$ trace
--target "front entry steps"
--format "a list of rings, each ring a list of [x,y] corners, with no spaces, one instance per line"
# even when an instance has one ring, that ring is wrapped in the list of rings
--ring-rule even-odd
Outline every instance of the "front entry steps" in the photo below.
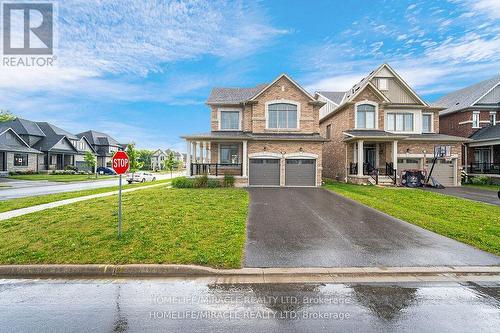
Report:
[[[394,182],[393,178],[392,180],[389,176],[382,175],[379,175],[378,180],[378,185],[386,187],[395,186]],[[369,180],[369,181],[372,185],[376,185],[376,184],[375,180],[371,177],[367,179]]]

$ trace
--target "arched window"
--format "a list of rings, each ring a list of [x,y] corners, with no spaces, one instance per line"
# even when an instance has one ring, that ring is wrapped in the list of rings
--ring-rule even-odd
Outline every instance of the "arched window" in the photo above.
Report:
[[[356,128],[361,129],[375,129],[376,109],[375,105],[369,104],[359,104],[356,108]]]
[[[298,128],[298,116],[297,105],[288,103],[276,103],[268,105],[268,128],[273,129],[294,129]]]

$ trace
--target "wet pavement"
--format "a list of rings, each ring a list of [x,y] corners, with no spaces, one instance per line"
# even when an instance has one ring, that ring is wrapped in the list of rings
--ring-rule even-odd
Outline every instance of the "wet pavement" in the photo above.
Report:
[[[421,188],[424,190],[443,194],[476,201],[483,202],[495,205],[500,205],[500,199],[497,191],[483,189],[465,186],[460,187],[451,187],[442,189],[428,188]],[[500,191],[500,185],[499,188]]]
[[[113,178],[104,180],[76,182],[70,183],[57,182],[39,181],[22,181],[10,179],[0,179],[1,183],[11,187],[0,187],[0,201],[4,200],[50,194],[86,190],[105,187],[118,186],[119,182],[118,176]],[[156,176],[157,180],[170,179],[170,174],[158,174]],[[174,173],[174,177],[180,175],[180,173]]]
[[[321,284],[211,284],[202,280],[157,279],[141,280],[125,280],[0,280],[0,331],[13,332],[232,332],[410,332],[497,332],[500,325],[500,283],[485,282],[381,283]]]
[[[455,265],[459,266],[476,265],[500,265],[500,257],[485,252],[394,218],[324,189],[308,188],[250,188],[250,201],[244,267],[355,267],[378,266],[438,266]]]

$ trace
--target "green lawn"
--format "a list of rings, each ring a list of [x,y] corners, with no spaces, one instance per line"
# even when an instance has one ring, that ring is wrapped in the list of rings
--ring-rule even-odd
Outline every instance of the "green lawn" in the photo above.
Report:
[[[96,179],[95,175],[66,175],[44,174],[29,174],[25,175],[12,175],[8,177],[12,179],[25,180],[42,181],[65,182],[88,181],[97,181],[105,179],[110,179],[114,176],[103,175],[99,175]]]
[[[463,186],[477,188],[489,190],[495,191],[499,191],[500,189],[500,185],[486,185],[468,184],[463,184]]]
[[[248,193],[241,189],[170,189],[163,187],[158,187],[124,194],[123,211],[123,235],[121,240],[117,240],[117,196],[101,198],[39,212],[3,221],[0,221],[0,264],[50,264],[61,263],[76,264],[99,263],[121,264],[132,263],[196,264],[224,268],[233,268],[240,267],[244,245],[248,204]]]
[[[333,183],[324,186],[328,189],[393,216],[421,227],[495,254],[500,255],[500,207],[425,191],[413,189],[397,188],[383,188],[372,186],[364,186],[341,183]]]
[[[118,186],[112,186],[110,187],[105,187],[93,189],[70,192],[52,194],[20,198],[0,201],[0,213],[12,210],[33,206],[67,199],[89,195],[103,193],[118,190]],[[172,180],[160,180],[153,182],[139,183],[127,184],[125,181],[123,185],[124,189],[135,187],[139,187],[151,185],[159,183],[167,183]]]

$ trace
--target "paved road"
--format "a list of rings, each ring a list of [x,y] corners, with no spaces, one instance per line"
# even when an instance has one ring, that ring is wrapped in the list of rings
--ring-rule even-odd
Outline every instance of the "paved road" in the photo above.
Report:
[[[497,191],[494,191],[477,188],[465,186],[460,187],[451,187],[443,189],[423,188],[425,190],[429,191],[453,196],[472,200],[496,205],[500,205],[500,199],[498,195]],[[500,185],[499,188],[500,191]]]
[[[249,267],[322,267],[389,266],[476,265],[500,265],[500,257],[490,254],[391,217],[324,189],[302,188],[250,188],[250,202],[244,265]]]
[[[15,181],[8,179],[2,179],[1,182],[11,185],[11,188],[4,188],[0,187],[0,201],[10,199],[58,193],[78,191],[105,187],[118,186],[119,182],[117,176],[116,178],[96,181],[67,183],[39,181],[21,181],[17,180]],[[157,180],[170,179],[170,174],[159,174],[156,176]],[[174,173],[174,177],[181,175],[183,173]]]
[[[497,332],[500,325],[499,309],[500,305],[500,284],[491,282],[471,283],[441,282],[437,283],[319,284],[209,284],[199,281],[190,281],[155,279],[144,280],[0,280],[0,330],[7,332],[254,332],[477,332]]]

